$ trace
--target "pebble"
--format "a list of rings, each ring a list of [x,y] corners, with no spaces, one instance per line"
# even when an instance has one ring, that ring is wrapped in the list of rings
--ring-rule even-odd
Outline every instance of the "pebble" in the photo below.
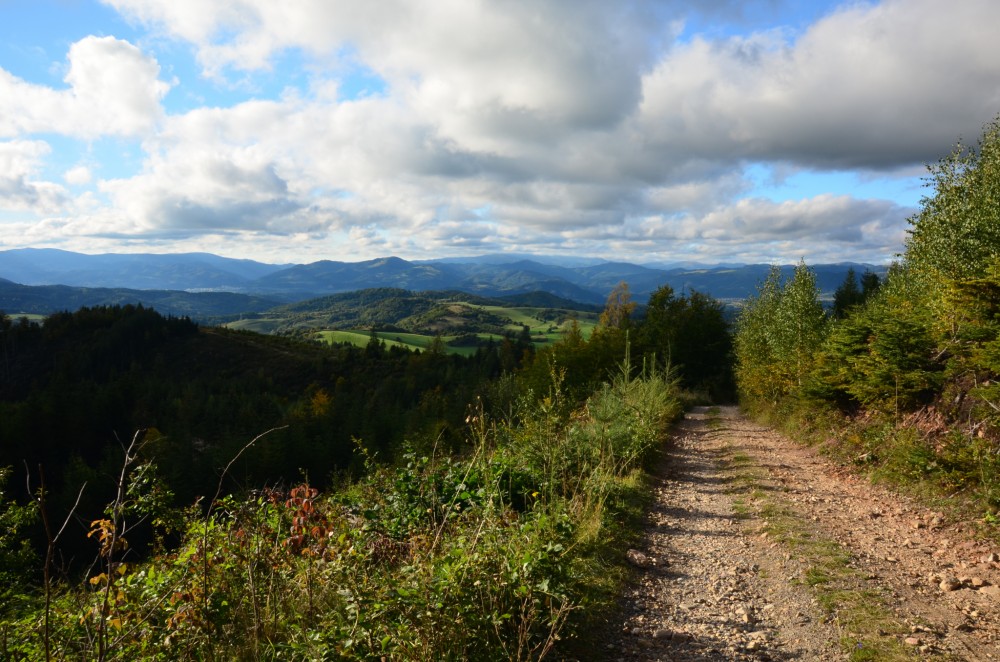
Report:
[[[642,552],[635,549],[629,549],[626,553],[626,559],[634,566],[643,569],[648,568],[651,564],[649,557]]]
[[[803,574],[813,561],[801,548],[791,549],[770,527],[775,525],[756,511],[737,521],[729,521],[727,507],[712,491],[689,496],[688,473],[681,481],[669,474],[659,496],[670,503],[650,523],[651,538],[626,552],[627,563],[637,568],[666,568],[669,555],[672,571],[635,573],[638,586],[627,594],[623,621],[615,622],[619,644],[606,647],[605,659],[633,662],[654,660],[763,659],[839,659],[828,634],[834,618],[809,618],[809,601],[817,605],[816,596],[802,585]],[[851,572],[902,590],[904,600],[940,604],[938,612],[913,611],[903,635],[895,627],[880,630],[877,636],[903,644],[915,656],[976,652],[976,659],[996,659],[982,653],[998,642],[1000,607],[1000,556],[984,543],[966,544],[967,535],[948,525],[943,514],[892,505],[866,503],[856,494],[848,494],[846,503],[809,493],[818,490],[800,489],[788,479],[785,492],[772,498],[786,500],[805,523],[812,519],[826,523],[852,553]],[[695,476],[708,475],[710,463],[701,464],[697,450],[677,456]],[[867,527],[845,528],[845,522],[856,524],[859,517],[870,521]],[[750,499],[752,509],[773,497]],[[678,447],[687,450],[692,442],[681,440]],[[702,522],[698,512],[712,514]],[[798,580],[790,586],[785,578]]]

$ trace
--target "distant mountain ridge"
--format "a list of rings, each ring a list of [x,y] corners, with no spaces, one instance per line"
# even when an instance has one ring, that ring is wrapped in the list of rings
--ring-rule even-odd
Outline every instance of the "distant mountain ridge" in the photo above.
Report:
[[[642,303],[660,286],[669,285],[678,293],[696,290],[722,300],[739,300],[753,294],[772,266],[764,264],[691,268],[687,267],[662,268],[587,258],[553,258],[512,254],[506,263],[501,255],[414,261],[391,257],[355,262],[324,260],[306,264],[278,265],[223,257],[206,253],[88,255],[53,249],[17,249],[0,252],[0,278],[20,285],[128,289],[130,297],[148,300],[152,306],[155,296],[141,291],[172,291],[227,293],[256,296],[257,300],[243,302],[257,311],[264,300],[278,302],[300,301],[334,294],[374,288],[396,288],[412,291],[457,290],[486,297],[525,295],[540,292],[587,304],[602,304],[611,290],[620,282],[627,282],[635,301]],[[868,268],[883,274],[884,266],[847,263],[813,266],[820,290],[831,293],[843,280],[848,268],[853,267],[859,276]],[[795,267],[787,264],[781,270],[788,275]],[[224,306],[242,305],[237,297]]]

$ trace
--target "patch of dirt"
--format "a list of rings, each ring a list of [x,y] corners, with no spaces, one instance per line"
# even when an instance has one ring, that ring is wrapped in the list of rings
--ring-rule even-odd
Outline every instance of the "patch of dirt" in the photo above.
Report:
[[[729,466],[737,455],[755,472],[754,488],[762,500],[791,514],[808,536],[846,553],[843,568],[862,585],[856,597],[861,604],[874,595],[893,626],[876,632],[904,655],[951,660],[1000,660],[1000,550],[973,537],[971,526],[956,522],[851,475],[816,453],[742,417],[736,408],[721,408],[716,414],[703,407],[690,412],[676,430],[672,444],[664,456],[655,485],[656,498],[642,545],[628,554],[636,576],[621,601],[621,608],[593,660],[818,660],[865,659],[862,642],[854,643],[840,613],[825,608],[822,590],[811,586],[807,559],[768,528],[767,517],[735,486]]]

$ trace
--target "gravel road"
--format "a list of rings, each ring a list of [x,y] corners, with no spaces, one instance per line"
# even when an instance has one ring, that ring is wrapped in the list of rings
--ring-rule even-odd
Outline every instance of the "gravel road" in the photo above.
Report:
[[[742,417],[736,408],[700,408],[686,414],[664,456],[655,485],[656,502],[649,514],[643,544],[628,553],[635,573],[595,660],[788,660],[899,659],[1000,660],[1000,549],[976,538],[972,527],[922,507],[850,474],[820,455]]]

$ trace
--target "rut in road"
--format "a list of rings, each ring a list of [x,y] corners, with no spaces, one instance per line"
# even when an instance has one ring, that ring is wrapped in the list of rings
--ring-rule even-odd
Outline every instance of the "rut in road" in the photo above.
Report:
[[[628,552],[636,577],[622,599],[620,612],[594,659],[623,660],[890,660],[897,659],[1000,660],[1000,558],[995,547],[974,538],[972,529],[849,474],[822,456],[744,418],[733,408],[693,409],[675,431],[654,484],[656,500],[649,517],[642,547]]]

